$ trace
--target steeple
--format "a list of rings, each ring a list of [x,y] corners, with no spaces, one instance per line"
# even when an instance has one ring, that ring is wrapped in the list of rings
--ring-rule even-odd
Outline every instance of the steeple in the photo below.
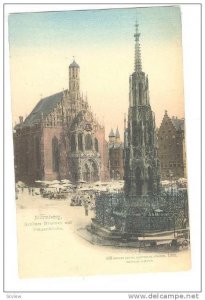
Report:
[[[142,72],[142,68],[141,55],[141,51],[139,39],[140,35],[139,30],[139,25],[137,21],[136,20],[135,28],[136,26],[136,31],[134,35],[135,39],[135,72],[138,73]]]
[[[71,96],[73,100],[80,98],[80,69],[79,65],[75,62],[75,59],[73,59],[73,61],[69,66],[69,91]]]
[[[134,35],[135,39],[135,70],[130,77],[130,81],[129,88],[130,86],[129,93],[129,103],[130,107],[144,106],[148,106],[150,105],[149,96],[149,83],[148,78],[142,70],[141,56],[141,52],[139,39],[140,35],[138,27],[139,27],[138,23],[136,21],[136,26],[135,24],[136,30]]]
[[[120,138],[119,130],[118,127],[117,127],[115,135],[116,138]]]
[[[110,137],[115,137],[115,135],[113,129],[111,129],[109,136]]]
[[[113,129],[111,129],[109,136],[109,141],[110,143],[114,143],[115,139],[115,135]]]
[[[120,135],[118,127],[117,127],[115,135],[116,143],[120,143]]]
[[[149,98],[149,85],[148,78],[142,70],[140,44],[139,39],[140,35],[137,22],[136,21],[135,42],[135,71],[130,75],[129,84],[129,99],[128,122],[128,128],[125,128],[125,145],[124,152],[125,174],[124,176],[125,180],[125,194],[128,196],[146,195],[150,193],[155,193],[159,188],[159,163],[157,153],[157,148],[155,134],[155,120],[154,115],[151,109]]]

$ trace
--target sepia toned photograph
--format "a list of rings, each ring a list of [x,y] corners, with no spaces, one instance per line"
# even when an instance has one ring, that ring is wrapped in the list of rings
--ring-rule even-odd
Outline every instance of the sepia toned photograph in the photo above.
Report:
[[[18,269],[20,278],[126,274],[153,272],[165,272],[188,271],[191,267],[191,252],[186,147],[185,107],[183,81],[182,34],[180,6],[147,7],[56,11],[11,13],[8,20],[14,156],[17,246],[18,250]]]

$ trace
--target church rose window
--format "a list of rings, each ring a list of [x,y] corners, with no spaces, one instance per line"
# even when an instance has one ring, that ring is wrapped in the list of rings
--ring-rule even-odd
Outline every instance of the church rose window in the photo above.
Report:
[[[90,134],[87,134],[85,137],[85,149],[87,150],[91,150],[92,148],[92,139]]]

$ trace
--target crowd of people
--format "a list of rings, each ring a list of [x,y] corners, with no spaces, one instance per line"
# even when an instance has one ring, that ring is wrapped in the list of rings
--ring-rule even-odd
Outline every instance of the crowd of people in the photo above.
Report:
[[[24,193],[25,190],[27,190],[28,194],[32,196],[39,195],[43,198],[54,199],[65,199],[70,198],[67,196],[71,193],[66,192],[64,189],[58,188],[60,189],[52,188],[46,188],[41,186],[40,188],[28,186],[22,184],[20,185],[16,185],[16,200],[19,199],[19,195],[20,193]],[[73,206],[83,206],[85,210],[85,215],[88,216],[88,214],[89,210],[93,210],[95,207],[95,193],[87,192],[79,190],[76,189],[71,195],[71,200],[70,205]]]

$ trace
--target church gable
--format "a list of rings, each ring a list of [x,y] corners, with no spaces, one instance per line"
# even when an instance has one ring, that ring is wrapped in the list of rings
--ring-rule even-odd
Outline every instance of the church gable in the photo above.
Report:
[[[174,133],[176,132],[176,128],[173,124],[172,120],[171,119],[168,115],[166,111],[165,110],[165,114],[161,123],[158,133],[159,135],[163,135],[164,134],[168,131],[170,131]]]
[[[72,122],[70,129],[72,131],[78,130],[83,131],[88,131],[88,132],[93,130],[95,126],[93,118],[92,113],[87,110],[83,110],[78,113],[78,114],[74,119]]]

